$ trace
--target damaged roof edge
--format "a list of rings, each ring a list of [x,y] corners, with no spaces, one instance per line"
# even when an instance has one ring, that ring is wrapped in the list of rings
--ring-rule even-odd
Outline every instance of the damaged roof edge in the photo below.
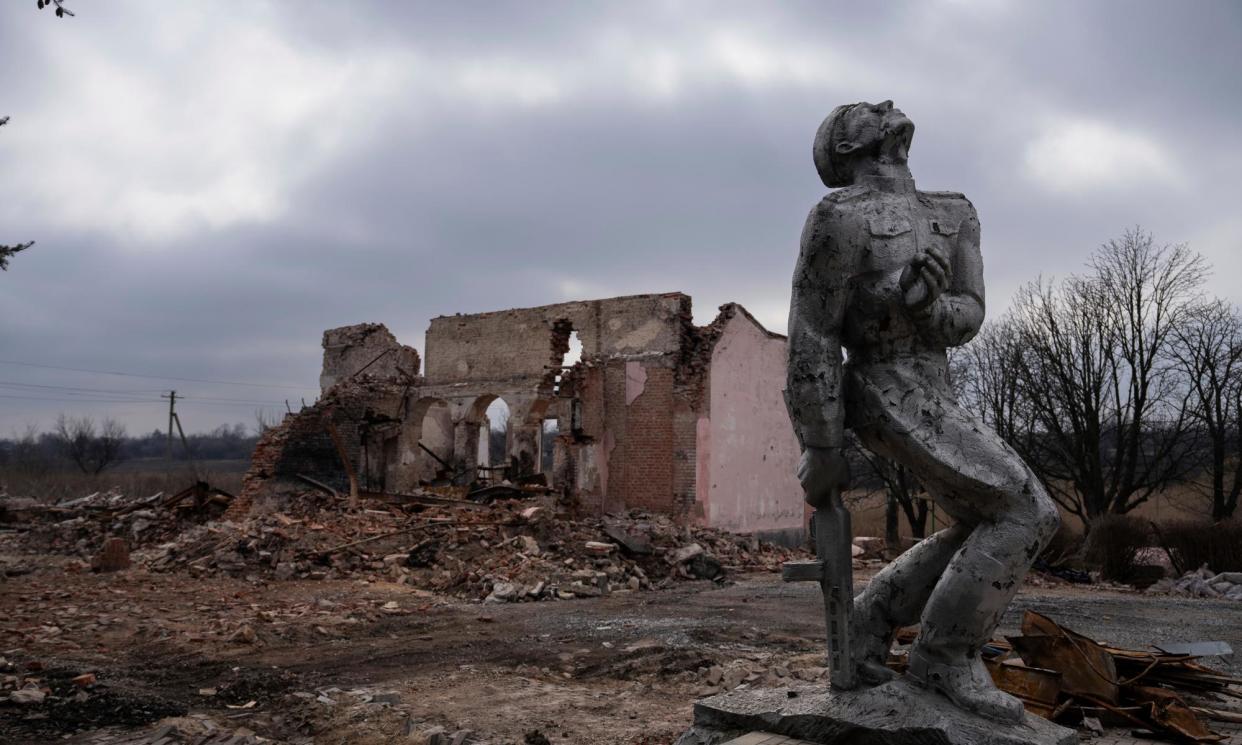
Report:
[[[787,340],[787,336],[768,329],[760,322],[743,306],[739,303],[729,302],[720,306],[718,315],[710,325],[699,328],[706,329],[725,322],[739,312],[766,336],[772,339]]]
[[[436,316],[432,317],[431,321],[443,318],[472,317],[483,317],[507,313],[515,311],[527,311],[539,309],[547,309],[577,305],[632,300],[666,298],[674,298],[690,300],[690,296],[680,291],[659,293],[643,293],[605,298],[597,298],[566,301],[544,305],[530,306],[519,306],[510,308],[474,313],[458,313]]]

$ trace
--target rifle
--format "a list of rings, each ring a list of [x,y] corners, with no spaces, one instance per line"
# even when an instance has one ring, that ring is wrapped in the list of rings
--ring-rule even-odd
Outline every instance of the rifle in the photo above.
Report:
[[[855,663],[851,641],[851,620],[853,611],[852,556],[852,537],[851,516],[843,504],[840,487],[835,485],[821,502],[818,496],[807,494],[807,501],[816,506],[810,522],[811,535],[815,544],[816,560],[787,562],[782,567],[783,581],[816,581],[820,583],[827,625],[827,644],[831,684],[835,689],[848,690],[857,686]]]

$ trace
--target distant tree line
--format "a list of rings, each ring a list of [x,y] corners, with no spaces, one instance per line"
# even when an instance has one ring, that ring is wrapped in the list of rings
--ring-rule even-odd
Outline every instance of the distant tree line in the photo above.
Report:
[[[32,426],[9,439],[0,439],[0,467],[12,469],[31,475],[37,475],[61,469],[79,470],[87,474],[98,474],[127,460],[154,459],[166,458],[168,453],[168,432],[157,430],[141,436],[128,437],[124,426],[109,417],[97,423],[91,417],[71,417],[62,414],[51,431],[43,432]],[[172,453],[174,460],[246,460],[250,458],[259,434],[240,424],[222,425],[207,433],[187,435],[188,455],[179,438],[174,439]]]
[[[1242,487],[1242,321],[1235,306],[1206,294],[1203,287],[1210,270],[1204,258],[1184,245],[1157,245],[1150,234],[1136,228],[1098,248],[1082,272],[1057,281],[1040,278],[1022,287],[1008,313],[988,323],[968,345],[951,351],[951,376],[961,403],[976,413],[1025,459],[1059,505],[1087,528],[1102,516],[1127,514],[1169,487],[1178,486],[1194,496],[1200,509],[1217,521],[1234,517]],[[922,488],[908,471],[858,448],[864,478],[883,485],[894,512],[900,507],[919,536],[923,527],[917,511]]]

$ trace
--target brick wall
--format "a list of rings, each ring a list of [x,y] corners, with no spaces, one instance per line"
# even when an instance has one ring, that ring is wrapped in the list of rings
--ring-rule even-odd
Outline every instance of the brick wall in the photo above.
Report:
[[[364,470],[362,429],[375,392],[361,388],[346,391],[339,388],[323,400],[294,414],[287,414],[280,425],[268,429],[260,438],[252,455],[250,467],[243,478],[242,492],[226,513],[227,520],[245,517],[256,500],[274,480],[292,480],[299,474],[308,476],[347,494],[349,486],[348,475],[325,424],[325,417],[331,415],[341,439],[343,447],[356,472],[361,476]]]
[[[401,345],[383,324],[366,323],[326,330],[323,335],[323,365],[320,378],[321,391],[325,392],[335,384],[360,372],[373,378],[396,380],[418,375],[421,363],[418,352],[412,347]]]
[[[690,520],[705,520],[704,485],[698,483],[709,448],[699,453],[700,426],[717,426],[711,415],[717,348],[730,322],[747,313],[739,305],[725,305],[712,325],[695,327],[689,297],[678,293],[597,300],[433,319],[427,335],[427,378],[399,374],[393,365],[414,351],[400,346],[384,326],[369,323],[325,332],[324,380],[340,381],[389,348],[392,361],[386,359],[325,394],[325,402],[288,418],[282,426],[266,433],[257,447],[238,507],[241,511],[266,483],[302,473],[344,491],[349,488],[346,472],[322,418],[329,404],[348,457],[372,487],[417,484],[416,459],[401,464],[418,442],[398,439],[422,428],[406,420],[415,415],[422,424],[425,410],[409,403],[441,399],[447,402],[442,429],[461,440],[475,403],[500,394],[520,411],[552,396],[552,381],[567,347],[569,330],[576,331],[583,346],[583,361],[563,379],[561,394],[579,398],[581,429],[570,431],[568,398],[561,413],[553,480],[558,489],[577,495],[583,512],[597,514],[627,508],[643,508]],[[746,409],[736,426],[766,438],[769,423],[754,412],[769,413],[767,402]],[[782,383],[764,367],[761,380],[737,381],[734,388],[746,383],[779,392]],[[538,422],[530,422],[528,436],[534,438]],[[465,446],[453,459],[468,458]],[[361,464],[364,438],[367,464]],[[748,444],[741,452],[758,452]]]
[[[646,380],[641,393],[626,407],[624,396],[624,370],[612,376],[622,380],[621,397],[617,397],[617,386],[609,385],[609,407],[615,423],[617,410],[623,410],[622,432],[610,466],[611,471],[620,475],[617,486],[626,507],[665,512],[673,512],[675,452],[673,387],[675,373],[670,367],[646,367]]]
[[[549,367],[562,363],[563,339],[568,327],[578,332],[585,358],[607,358],[644,353],[676,354],[681,347],[684,321],[689,312],[690,298],[679,293],[640,295],[474,314],[433,318],[426,335],[426,372],[431,383],[528,379],[532,381],[550,380]]]

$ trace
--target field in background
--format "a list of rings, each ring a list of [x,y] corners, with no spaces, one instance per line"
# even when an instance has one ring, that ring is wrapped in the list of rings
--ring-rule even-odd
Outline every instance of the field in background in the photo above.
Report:
[[[39,474],[31,474],[23,469],[0,466],[0,493],[56,502],[115,489],[125,494],[141,497],[161,492],[172,494],[193,483],[196,475],[187,461],[169,462],[163,459],[133,459],[96,476],[83,474],[76,470],[56,469]],[[1182,520],[1206,521],[1210,515],[1208,501],[1187,487],[1179,486],[1163,492],[1129,514],[1159,523]],[[884,537],[885,498],[882,493],[857,491],[847,494],[846,501],[852,515],[854,535]],[[242,478],[250,463],[246,459],[202,461],[197,466],[199,473],[211,485],[233,494],[240,493]],[[934,508],[926,526],[929,534],[952,523],[951,519],[940,508]],[[1065,513],[1063,521],[1066,527],[1081,533],[1081,526],[1075,516]],[[911,538],[912,534],[903,513],[899,521],[899,533],[902,538]]]
[[[0,467],[0,493],[54,502],[112,490],[136,497],[147,497],[159,492],[173,494],[194,483],[196,479],[194,468],[186,461],[169,462],[161,459],[139,459],[124,462],[114,469],[110,469],[99,475],[90,475],[64,469],[49,470],[43,473],[31,473],[25,469]],[[198,476],[213,486],[236,495],[241,489],[242,478],[249,465],[249,460],[214,460],[198,463]]]
[[[1187,486],[1176,486],[1165,490],[1129,514],[1159,523],[1184,520],[1207,521],[1210,516],[1210,502]],[[854,492],[845,496],[853,519],[853,531],[856,536],[884,537],[885,519],[885,496],[881,493]],[[928,535],[952,523],[951,519],[942,510],[937,508],[934,519],[929,516],[927,528]],[[1081,534],[1081,523],[1075,516],[1063,512],[1063,525]],[[899,521],[899,533],[902,538],[913,537],[903,513]]]

